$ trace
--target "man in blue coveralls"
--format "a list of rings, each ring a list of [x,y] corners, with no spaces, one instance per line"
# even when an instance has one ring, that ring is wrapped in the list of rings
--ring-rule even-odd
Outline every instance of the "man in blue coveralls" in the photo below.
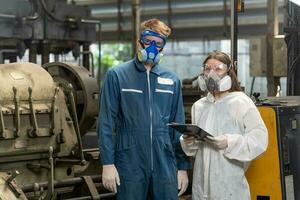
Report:
[[[151,19],[141,23],[141,35],[139,41],[139,49],[134,59],[124,63],[107,71],[106,78],[101,93],[98,133],[100,148],[100,156],[103,164],[102,181],[105,188],[113,192],[117,193],[117,200],[144,200],[148,198],[155,200],[176,200],[186,189],[188,185],[188,179],[186,169],[190,168],[190,164],[187,158],[181,149],[179,139],[180,134],[168,128],[167,124],[171,122],[184,123],[184,113],[181,90],[181,83],[179,78],[173,73],[164,69],[158,64],[162,55],[161,53],[171,32],[170,28],[165,24],[157,19]]]

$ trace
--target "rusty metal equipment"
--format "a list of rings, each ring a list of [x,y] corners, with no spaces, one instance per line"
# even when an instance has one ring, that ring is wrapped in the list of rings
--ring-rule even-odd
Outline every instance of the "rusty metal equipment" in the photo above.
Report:
[[[0,178],[0,199],[103,199],[115,196],[105,191],[100,182],[100,169],[97,149],[82,149],[82,139],[84,133],[94,125],[98,111],[98,85],[96,79],[91,76],[88,70],[81,66],[56,62],[42,66],[32,63],[12,63],[0,65]]]

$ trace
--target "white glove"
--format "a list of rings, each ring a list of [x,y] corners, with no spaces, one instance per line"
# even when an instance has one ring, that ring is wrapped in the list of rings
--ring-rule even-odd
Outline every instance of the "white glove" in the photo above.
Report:
[[[228,146],[228,140],[226,135],[221,135],[217,136],[213,136],[215,137],[207,136],[208,140],[209,139],[208,141],[214,145],[217,149],[222,150],[227,148]]]
[[[187,146],[191,146],[192,145],[197,141],[195,137],[186,135],[182,135],[182,140],[185,144]]]
[[[116,168],[115,169],[115,165],[111,164],[113,165],[103,165],[102,176],[102,180],[103,186],[107,189],[112,192],[117,193],[117,189],[116,182],[119,187],[120,183],[119,175]]]
[[[187,171],[185,170],[178,170],[177,174],[178,186],[178,190],[180,190],[178,194],[178,196],[181,196],[186,190],[188,186],[188,178]]]

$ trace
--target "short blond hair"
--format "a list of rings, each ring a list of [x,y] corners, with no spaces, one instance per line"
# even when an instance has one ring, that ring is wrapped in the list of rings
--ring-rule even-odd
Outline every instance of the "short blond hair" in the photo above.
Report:
[[[144,21],[144,22],[141,23],[141,33],[146,30],[151,30],[168,38],[171,33],[171,29],[163,22],[155,18]]]

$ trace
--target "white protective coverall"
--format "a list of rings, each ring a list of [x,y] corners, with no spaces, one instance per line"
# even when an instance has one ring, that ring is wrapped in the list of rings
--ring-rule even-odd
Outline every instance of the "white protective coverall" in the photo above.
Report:
[[[226,135],[228,140],[228,144],[227,148],[223,150],[219,150],[207,142],[195,141],[187,144],[183,142],[181,137],[181,144],[183,149],[188,156],[195,156],[193,179],[192,195],[194,200],[250,200],[249,186],[244,173],[247,169],[251,161],[261,154],[266,150],[268,143],[268,137],[267,130],[258,110],[250,98],[242,92],[231,92],[214,102],[208,101],[207,96],[195,102],[192,108],[192,123],[197,125],[208,132],[215,136],[222,135]]]

